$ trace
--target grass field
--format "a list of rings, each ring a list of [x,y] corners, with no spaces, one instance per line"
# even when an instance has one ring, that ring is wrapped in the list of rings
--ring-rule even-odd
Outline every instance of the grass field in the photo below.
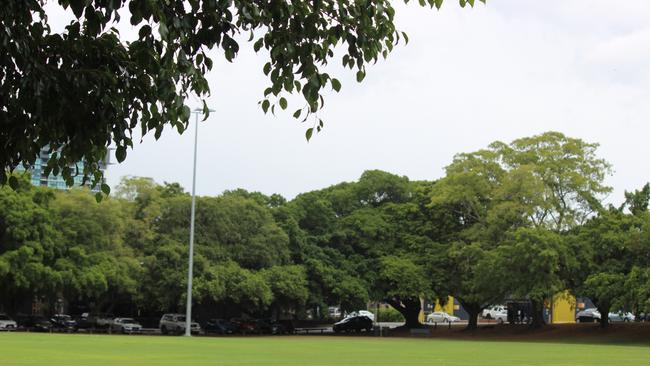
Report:
[[[237,365],[320,365],[335,366],[358,365],[389,366],[448,365],[557,365],[650,365],[650,347],[637,346],[479,341],[390,338],[293,336],[285,337],[229,337],[219,338],[197,337],[124,336],[2,333],[0,337],[0,366],[50,365],[57,366],[117,366],[218,365],[222,366]]]

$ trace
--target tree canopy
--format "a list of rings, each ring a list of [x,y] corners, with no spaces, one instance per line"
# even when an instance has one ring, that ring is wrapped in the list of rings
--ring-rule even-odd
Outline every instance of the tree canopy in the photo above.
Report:
[[[406,177],[374,169],[362,173],[359,179],[300,194],[292,199],[239,189],[229,190],[216,197],[197,197],[194,269],[194,307],[198,317],[261,316],[305,318],[327,316],[327,306],[337,306],[348,312],[367,308],[369,301],[388,303],[403,315],[406,327],[419,327],[422,301],[444,303],[452,295],[469,315],[468,328],[476,328],[478,315],[486,306],[510,300],[530,302],[533,326],[543,325],[545,304],[557,296],[587,295],[603,314],[602,326],[606,326],[609,311],[630,310],[638,313],[650,311],[650,221],[648,185],[624,194],[625,202],[616,208],[600,202],[609,188],[603,182],[611,167],[596,155],[596,145],[553,132],[505,143],[496,142],[479,151],[457,155],[438,181],[411,181]],[[148,178],[126,177],[110,198],[97,203],[85,188],[61,191],[31,186],[25,176],[17,176],[18,188],[0,187],[0,308],[10,313],[36,298],[50,305],[59,298],[99,311],[151,314],[181,310],[185,302],[187,251],[191,198],[178,183],[159,184]]]
[[[288,108],[287,94],[297,93],[305,100],[305,106],[293,112],[294,118],[309,117],[323,106],[325,87],[340,91],[341,82],[323,70],[329,62],[338,59],[345,67],[356,71],[356,78],[360,83],[364,79],[367,65],[388,54],[400,40],[408,41],[406,34],[398,31],[394,24],[395,10],[389,1],[274,1],[270,2],[203,0],[146,1],[142,0],[59,0],[55,2],[75,17],[62,33],[53,32],[45,8],[45,0],[6,0],[0,10],[0,21],[4,26],[0,36],[0,99],[4,101],[0,113],[0,167],[11,170],[20,164],[33,166],[41,148],[47,147],[55,153],[49,161],[46,173],[61,174],[71,186],[73,177],[78,174],[98,185],[102,183],[102,173],[99,167],[107,155],[109,146],[113,146],[118,163],[126,159],[128,147],[133,147],[133,131],[138,128],[142,135],[153,133],[157,139],[168,126],[181,133],[187,128],[191,110],[186,100],[193,94],[203,99],[211,91],[205,75],[213,68],[215,54],[233,63],[242,43],[251,45],[256,52],[262,50],[267,60],[262,70],[270,81],[259,103],[264,112]],[[124,15],[138,32],[132,40],[123,38],[115,27]],[[307,140],[323,127],[323,122],[316,118],[306,132]],[[420,0],[419,5],[440,8],[444,0]],[[474,0],[460,0],[460,6],[474,5]],[[72,167],[83,161],[83,171],[78,172]],[[206,119],[210,111],[203,102],[203,113]],[[1,174],[0,183],[4,183],[8,176]],[[110,191],[108,185],[101,185],[104,192]]]

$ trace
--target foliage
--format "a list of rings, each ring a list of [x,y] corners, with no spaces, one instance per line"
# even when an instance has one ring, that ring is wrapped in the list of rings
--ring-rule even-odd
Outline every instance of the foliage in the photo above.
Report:
[[[377,313],[377,321],[380,322],[404,322],[405,320],[403,315],[398,311],[393,308],[385,308],[381,307]]]
[[[215,197],[197,197],[194,265],[194,304],[197,313],[207,317],[254,316],[290,316],[325,315],[319,310],[335,305],[348,312],[366,308],[369,301],[387,302],[401,315],[407,327],[418,327],[422,300],[433,301],[453,296],[470,315],[469,328],[475,327],[477,316],[484,307],[510,298],[531,300],[535,324],[541,324],[543,304],[558,293],[590,296],[602,313],[622,309],[638,312],[650,310],[650,214],[647,210],[648,186],[628,194],[623,206],[603,208],[598,199],[608,190],[602,181],[610,165],[595,156],[595,145],[554,133],[516,140],[508,145],[497,143],[477,152],[456,155],[445,176],[436,182],[419,181],[377,170],[364,172],[359,180],[301,194],[289,201],[280,196],[236,189]],[[10,313],[37,297],[50,306],[60,297],[99,312],[119,309],[148,315],[184,309],[189,231],[190,196],[176,183],[158,184],[149,178],[125,177],[112,197],[97,204],[86,189],[64,192],[32,187],[26,177],[17,176],[18,188],[0,187],[0,308]]]
[[[315,114],[324,104],[323,93],[327,86],[338,92],[342,83],[323,70],[335,57],[341,60],[344,67],[356,70],[357,81],[361,82],[366,74],[366,65],[388,55],[400,39],[408,40],[406,34],[397,31],[394,24],[395,10],[388,0],[365,2],[328,0],[320,1],[268,2],[200,0],[147,1],[137,0],[57,0],[58,4],[75,17],[62,33],[52,31],[42,0],[6,0],[0,12],[4,31],[0,33],[0,74],[3,81],[0,96],[5,107],[0,110],[1,141],[0,164],[3,170],[12,170],[19,164],[33,166],[41,148],[48,147],[55,153],[48,162],[46,173],[61,174],[71,187],[73,176],[78,174],[98,185],[102,184],[102,173],[99,167],[107,155],[109,145],[114,146],[117,161],[122,163],[133,144],[132,131],[139,127],[141,135],[151,132],[159,139],[165,127],[172,127],[181,133],[187,128],[191,110],[186,103],[191,94],[203,98],[211,92],[205,76],[213,67],[212,49],[219,49],[226,61],[233,62],[240,49],[239,34],[250,35],[244,42],[250,44],[256,52],[262,50],[267,61],[262,69],[271,82],[259,104],[264,111],[288,108],[286,95],[298,92],[307,104],[293,113],[296,118]],[[123,39],[115,27],[122,17],[127,17],[138,36],[133,39]],[[315,117],[313,126],[306,130],[306,139],[323,127],[323,122]],[[443,0],[423,0],[419,4],[440,7]],[[71,169],[78,162],[83,162],[83,172]],[[210,111],[204,101],[202,112],[206,119]],[[0,173],[0,183],[5,183],[7,176]],[[103,184],[101,189],[108,193],[109,187]],[[462,5],[475,2],[462,0]]]

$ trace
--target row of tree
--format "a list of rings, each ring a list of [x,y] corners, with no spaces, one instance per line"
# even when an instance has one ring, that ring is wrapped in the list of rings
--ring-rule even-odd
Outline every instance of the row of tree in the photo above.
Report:
[[[197,200],[194,284],[195,312],[206,316],[271,315],[304,316],[307,310],[336,305],[348,310],[364,308],[369,300],[386,301],[403,315],[408,327],[419,327],[420,299],[457,299],[470,316],[469,328],[476,327],[478,314],[485,307],[508,298],[528,299],[534,308],[533,325],[543,324],[543,302],[564,291],[591,297],[605,318],[610,309],[625,308],[639,312],[650,308],[650,186],[627,194],[621,207],[603,206],[603,198],[612,190],[603,183],[610,170],[609,164],[596,156],[597,145],[551,132],[506,143],[497,142],[478,152],[458,154],[439,181],[416,181],[381,171],[366,171],[357,182],[348,182],[299,195],[292,200],[241,190],[228,191],[217,197],[201,197]],[[0,307],[13,312],[36,297],[52,303],[61,297],[102,312],[123,309],[144,314],[183,310],[189,230],[190,196],[177,184],[157,184],[149,178],[125,178],[111,198],[98,203],[85,190],[58,191],[30,186],[28,180],[22,180],[16,189],[0,188]]]

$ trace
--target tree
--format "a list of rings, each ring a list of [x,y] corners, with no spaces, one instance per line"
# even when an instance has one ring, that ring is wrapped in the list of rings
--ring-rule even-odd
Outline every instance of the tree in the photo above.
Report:
[[[532,316],[531,327],[541,327],[544,323],[544,303],[559,293],[564,291],[569,287],[566,280],[577,272],[575,268],[579,265],[580,259],[570,245],[566,243],[563,236],[559,234],[544,228],[520,228],[509,235],[509,238],[496,249],[496,254],[492,269],[495,273],[495,279],[502,287],[501,292],[520,298],[528,298],[531,303]]]
[[[385,299],[389,304],[403,315],[405,320],[405,327],[410,328],[417,328],[422,326],[419,320],[422,299],[431,298],[433,294],[431,288],[431,282],[423,268],[410,259],[402,257],[392,256],[386,256],[380,259],[380,265],[379,286],[384,287]]]
[[[518,139],[509,144],[497,141],[477,152],[458,154],[447,168],[445,177],[439,181],[431,191],[431,206],[448,210],[453,216],[457,233],[447,255],[448,261],[444,266],[457,275],[444,285],[449,292],[467,305],[473,317],[492,301],[500,301],[499,297],[514,295],[530,298],[537,311],[533,315],[533,326],[539,326],[542,321],[542,292],[557,290],[557,285],[574,286],[576,281],[570,280],[577,270],[578,263],[567,253],[579,253],[575,244],[569,245],[562,239],[549,232],[563,233],[577,226],[602,207],[599,200],[611,189],[602,182],[610,170],[609,164],[595,155],[598,145],[571,138],[556,132],[548,132],[533,137]],[[543,255],[534,257],[534,265],[549,271],[547,278],[537,278],[533,275],[524,275],[528,262],[517,263],[518,258],[528,258],[527,253],[536,253],[544,247]],[[495,261],[493,271],[482,269],[491,261]],[[493,287],[494,283],[504,284],[500,289]],[[513,238],[523,239],[514,246]]]
[[[49,208],[49,203],[53,197],[45,199],[41,196],[48,194],[47,190],[31,187],[28,181],[19,176],[20,188],[14,191],[6,187],[0,187],[0,291],[3,295],[0,299],[0,307],[12,313],[23,301],[30,301],[36,296],[48,299],[54,296],[56,292],[62,289],[63,283],[60,273],[54,268],[57,259],[61,252],[57,245],[61,234],[56,230],[54,221]]]
[[[214,65],[208,54],[209,49],[220,48],[225,59],[233,62],[240,48],[236,35],[244,33],[255,51],[265,50],[268,60],[263,69],[270,81],[260,105],[264,112],[287,108],[286,94],[301,93],[307,105],[293,114],[296,118],[314,113],[324,105],[323,92],[326,85],[338,92],[342,83],[322,69],[335,58],[334,49],[341,44],[343,66],[355,69],[358,82],[365,78],[367,64],[387,55],[405,34],[398,32],[393,24],[395,11],[388,0],[362,2],[325,0],[321,1],[269,2],[198,0],[147,1],[135,0],[57,0],[59,4],[76,17],[60,35],[51,30],[42,0],[7,0],[0,10],[0,21],[6,27],[0,36],[0,76],[3,81],[0,93],[4,106],[0,111],[1,167],[12,171],[18,164],[33,166],[41,148],[48,147],[56,152],[48,162],[46,173],[61,174],[70,186],[77,173],[99,185],[103,180],[99,165],[106,157],[109,145],[113,144],[118,163],[126,158],[128,148],[133,146],[132,133],[139,125],[142,135],[152,131],[157,139],[167,125],[182,132],[187,128],[191,110],[185,103],[190,95],[206,96],[210,90],[205,75]],[[130,40],[122,39],[114,26],[127,13],[131,24],[137,31],[137,36]],[[314,126],[306,131],[307,140],[323,127],[323,122],[315,117]],[[443,0],[423,0],[420,4],[441,7]],[[69,168],[81,161],[85,164],[82,173]],[[474,5],[474,0],[460,0],[461,5]],[[203,113],[207,119],[208,109],[204,102]],[[1,174],[0,183],[4,183],[8,176]],[[108,194],[109,187],[102,184],[102,189]]]
[[[608,314],[613,307],[624,308],[626,298],[633,303],[643,303],[643,300],[639,301],[640,296],[630,298],[630,288],[625,287],[627,280],[641,287],[638,280],[644,277],[639,268],[646,268],[650,264],[647,259],[650,254],[650,239],[648,231],[648,212],[637,212],[637,215],[626,214],[614,208],[610,208],[588,222],[580,229],[575,240],[585,244],[588,248],[586,262],[589,266],[588,274],[580,290],[594,302],[601,314],[601,327],[608,327]]]
[[[309,296],[308,284],[306,271],[304,267],[299,265],[288,265],[286,266],[274,266],[270,268],[262,270],[261,274],[270,288],[273,294],[273,302],[271,306],[276,319],[282,311],[295,310],[304,306]]]

